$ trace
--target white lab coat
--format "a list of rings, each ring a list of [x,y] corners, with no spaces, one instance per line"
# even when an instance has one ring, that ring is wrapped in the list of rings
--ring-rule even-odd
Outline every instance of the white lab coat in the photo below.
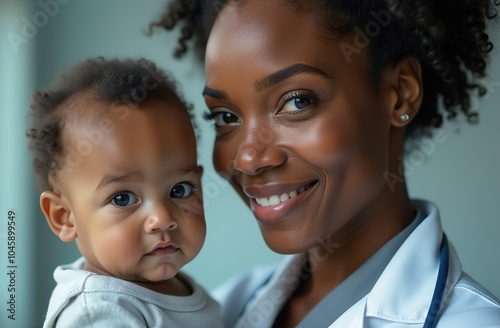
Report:
[[[414,201],[414,205],[425,212],[426,217],[415,229],[405,241],[391,260],[369,293],[340,316],[336,321],[331,323],[330,328],[365,327],[363,328],[398,327],[422,327],[430,306],[440,262],[439,251],[442,235],[442,229],[437,208],[432,203],[421,201]],[[261,328],[271,327],[282,306],[290,296],[296,286],[298,269],[304,258],[304,253],[287,257],[278,267],[253,269],[250,273],[232,279],[214,291],[213,297],[220,302],[223,318],[227,327],[250,328],[256,327]],[[500,301],[462,271],[461,263],[453,247],[450,242],[449,269],[443,304],[439,308],[439,319],[437,328],[461,328],[500,327]]]

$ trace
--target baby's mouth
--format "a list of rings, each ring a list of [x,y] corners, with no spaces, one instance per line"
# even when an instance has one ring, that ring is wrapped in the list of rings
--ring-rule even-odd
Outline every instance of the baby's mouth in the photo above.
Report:
[[[161,255],[172,254],[176,252],[179,248],[171,243],[160,243],[150,252],[145,255]]]

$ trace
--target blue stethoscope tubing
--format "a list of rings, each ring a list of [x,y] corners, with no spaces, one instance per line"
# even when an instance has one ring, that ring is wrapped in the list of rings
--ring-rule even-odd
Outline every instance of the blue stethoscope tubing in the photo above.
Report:
[[[424,323],[423,328],[432,328],[436,327],[438,320],[439,314],[443,301],[444,292],[446,287],[449,268],[449,247],[446,235],[443,232],[443,235],[440,247],[440,264],[437,277],[435,288],[433,294],[431,303]]]

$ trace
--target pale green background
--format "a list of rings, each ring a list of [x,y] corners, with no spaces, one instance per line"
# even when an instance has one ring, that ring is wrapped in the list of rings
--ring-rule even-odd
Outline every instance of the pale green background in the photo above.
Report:
[[[21,34],[24,16],[31,22],[33,15],[42,10],[36,1],[18,0],[0,0],[0,105],[1,115],[0,172],[1,176],[0,221],[0,327],[40,327],[53,285],[52,272],[56,265],[73,261],[78,255],[75,245],[62,243],[49,229],[38,208],[38,195],[35,188],[24,134],[30,95],[33,89],[45,86],[63,69],[87,57],[101,55],[108,57],[145,57],[153,60],[176,74],[190,101],[194,102],[200,114],[204,108],[201,93],[203,85],[203,72],[189,57],[180,62],[172,59],[171,53],[175,42],[171,35],[160,31],[150,38],[143,34],[149,22],[159,16],[165,5],[163,0],[134,1],[130,0],[66,0],[39,30],[15,51],[8,39],[9,33]],[[481,125],[472,127],[461,122],[444,130],[446,141],[438,144],[425,155],[421,152],[408,159],[408,175],[411,195],[431,199],[439,205],[446,231],[461,257],[465,270],[497,295],[500,295],[499,215],[500,211],[500,109],[500,51],[494,50],[489,84],[491,93],[478,104],[481,114]],[[237,272],[256,264],[275,262],[281,257],[269,251],[264,244],[251,214],[228,186],[214,174],[211,162],[212,129],[203,122],[204,134],[200,144],[200,162],[205,166],[204,187],[208,234],[205,246],[197,259],[185,269],[209,290]],[[7,248],[6,244],[7,212],[10,208],[17,212],[17,310],[15,322],[7,319],[6,303],[7,299]],[[500,44],[499,33],[495,32],[495,40]]]

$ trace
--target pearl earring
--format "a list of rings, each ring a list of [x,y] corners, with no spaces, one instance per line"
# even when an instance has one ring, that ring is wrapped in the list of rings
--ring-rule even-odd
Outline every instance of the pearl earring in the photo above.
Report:
[[[405,113],[406,114],[402,114],[400,117],[401,121],[404,121],[402,122],[408,121],[410,117],[409,116],[409,115]]]

